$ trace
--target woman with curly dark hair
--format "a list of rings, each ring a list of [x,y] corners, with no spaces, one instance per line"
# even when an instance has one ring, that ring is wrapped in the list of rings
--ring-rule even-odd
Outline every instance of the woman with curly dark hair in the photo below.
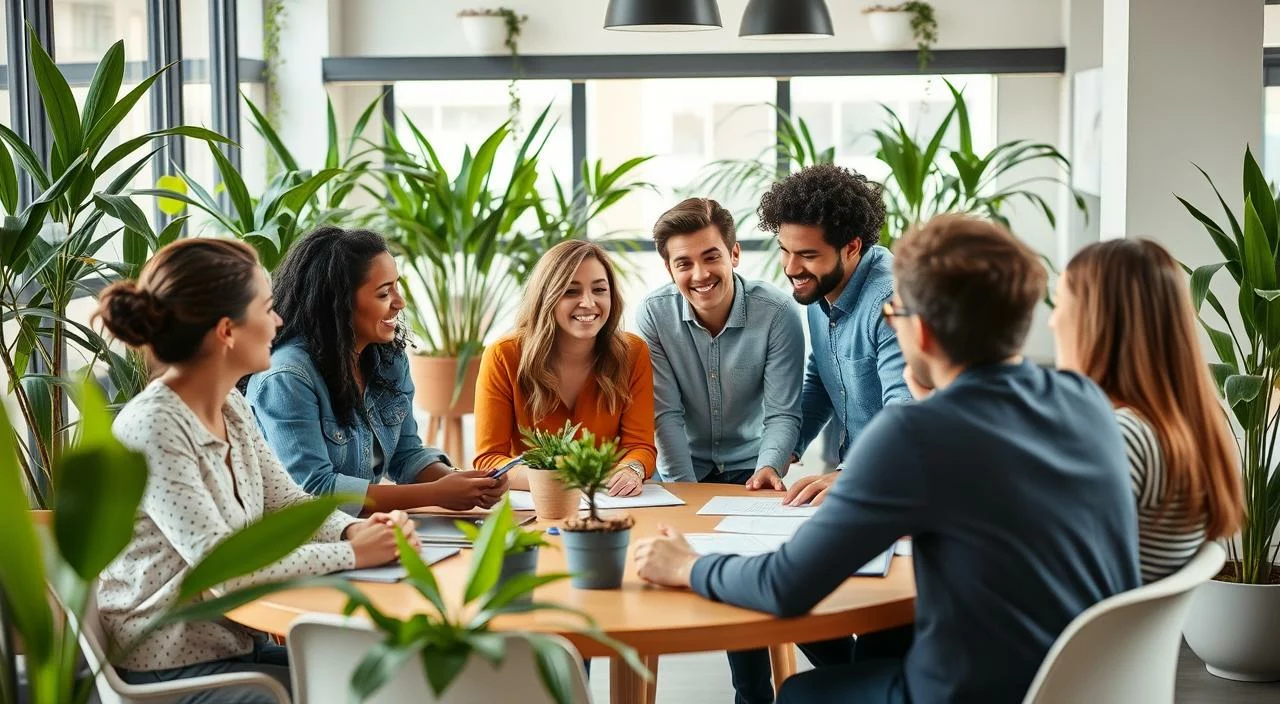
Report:
[[[506,488],[505,479],[491,479],[486,472],[454,471],[448,458],[438,449],[423,446],[412,413],[413,388],[406,353],[405,328],[398,317],[405,304],[398,290],[398,270],[383,238],[375,232],[322,226],[295,244],[276,273],[273,288],[276,309],[285,321],[274,343],[270,370],[252,376],[246,394],[264,434],[295,480],[312,494],[339,492],[366,496],[365,508],[371,511],[432,506],[461,510],[494,505]]]
[[[773,185],[763,197],[758,212],[761,228],[777,235],[784,272],[792,284],[794,300],[806,306],[811,347],[802,393],[802,424],[792,461],[798,461],[809,444],[834,416],[839,442],[839,455],[842,459],[857,434],[885,404],[911,398],[903,378],[904,360],[894,332],[880,313],[893,292],[892,255],[878,243],[885,215],[881,186],[862,175],[831,163],[808,167]],[[805,477],[792,484],[785,501],[792,504],[820,503],[837,474]]]

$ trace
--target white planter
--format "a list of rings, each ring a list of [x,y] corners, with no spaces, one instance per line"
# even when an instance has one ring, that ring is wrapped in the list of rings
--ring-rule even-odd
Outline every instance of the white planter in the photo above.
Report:
[[[913,45],[911,23],[911,15],[906,12],[881,12],[877,11],[866,15],[873,38],[880,46],[888,48],[902,48]]]
[[[1280,636],[1280,585],[1246,585],[1211,581],[1196,589],[1184,631],[1187,644],[1204,663],[1211,674],[1231,680],[1260,682],[1280,680],[1280,647],[1277,640]]]
[[[462,16],[458,18],[461,24],[462,31],[472,49],[481,54],[504,54],[509,52],[505,45],[506,33],[506,22],[502,16]]]

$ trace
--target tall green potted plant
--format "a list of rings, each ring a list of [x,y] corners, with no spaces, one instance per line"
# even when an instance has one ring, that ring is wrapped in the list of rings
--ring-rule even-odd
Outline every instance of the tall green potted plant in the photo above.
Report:
[[[156,248],[178,236],[184,223],[179,218],[159,233],[154,232],[140,209],[126,195],[130,182],[154,161],[161,149],[152,145],[158,138],[178,136],[226,144],[226,138],[203,128],[182,126],[150,132],[112,145],[112,137],[168,66],[149,76],[121,96],[125,67],[124,42],[116,42],[98,63],[82,106],[78,105],[69,84],[32,32],[30,72],[34,75],[54,144],[46,160],[7,126],[0,124],[0,207],[5,215],[0,230],[0,309],[6,324],[0,328],[0,357],[23,422],[17,429],[20,465],[32,504],[43,509],[52,504],[57,482],[52,470],[76,428],[63,381],[83,359],[88,369],[104,364],[115,391],[112,401],[119,403],[136,393],[147,380],[138,356],[117,353],[99,333],[67,315],[71,302],[101,278],[133,275]],[[26,172],[39,194],[19,212],[18,172]],[[104,248],[119,236],[123,260],[105,261]],[[121,225],[108,225],[113,217]],[[33,443],[25,442],[29,430]]]
[[[566,519],[562,527],[562,540],[573,586],[583,589],[614,589],[621,586],[630,534],[634,522],[630,515],[601,517],[597,504],[597,492],[604,488],[609,477],[616,471],[624,454],[613,440],[597,440],[590,431],[583,431],[580,438],[570,443],[565,453],[556,459],[556,471],[565,486],[580,490],[586,498],[588,509],[586,517]]]
[[[1192,301],[1219,360],[1209,366],[1238,433],[1245,502],[1245,520],[1238,540],[1228,543],[1228,562],[1220,576],[1197,590],[1184,632],[1189,645],[1213,675],[1245,681],[1280,680],[1280,649],[1275,646],[1280,621],[1280,545],[1271,544],[1280,520],[1280,473],[1275,472],[1280,419],[1274,409],[1280,390],[1280,277],[1280,213],[1275,196],[1251,152],[1246,148],[1243,171],[1244,202],[1238,213],[1231,210],[1209,176],[1205,174],[1225,214],[1225,227],[1179,196],[1178,200],[1203,227],[1224,259],[1191,270]],[[1229,311],[1211,288],[1217,273],[1226,269],[1237,305]]]

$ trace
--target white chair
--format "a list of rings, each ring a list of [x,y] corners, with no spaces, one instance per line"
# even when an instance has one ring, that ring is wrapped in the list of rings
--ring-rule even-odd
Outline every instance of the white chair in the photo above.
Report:
[[[122,680],[108,661],[104,644],[108,641],[102,628],[96,602],[96,582],[89,587],[89,597],[79,635],[81,650],[92,672],[100,672],[96,679],[96,687],[101,704],[154,704],[177,701],[184,696],[216,689],[252,687],[272,696],[280,704],[290,704],[289,693],[276,679],[261,673],[230,673],[187,678],[166,682],[140,685],[130,684]],[[73,628],[77,625],[77,619],[54,598],[53,602],[59,606]]]
[[[367,704],[402,704],[409,702],[428,704],[486,704],[517,699],[523,704],[555,704],[541,680],[532,648],[527,640],[518,634],[506,634],[506,656],[500,669],[478,656],[472,657],[441,698],[432,694],[418,659],[413,658],[381,689],[367,700]],[[298,704],[346,701],[352,675],[367,650],[384,639],[367,620],[324,614],[307,614],[295,620],[290,628],[287,640],[291,664],[294,697]],[[572,700],[575,704],[589,704],[590,697],[581,657],[566,639],[554,637],[573,673]]]
[[[1205,543],[1186,566],[1169,577],[1107,599],[1082,612],[1058,638],[1043,662],[1024,700],[1024,704],[1075,704],[1082,701],[1097,704],[1172,704],[1182,628],[1186,619],[1194,589],[1219,573],[1225,561],[1225,551],[1217,543]]]

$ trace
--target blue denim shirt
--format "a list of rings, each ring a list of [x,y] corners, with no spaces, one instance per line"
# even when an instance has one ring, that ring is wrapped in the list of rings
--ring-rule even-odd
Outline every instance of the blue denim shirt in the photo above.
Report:
[[[802,423],[795,452],[800,456],[833,415],[841,429],[839,455],[842,459],[857,435],[885,405],[912,398],[903,377],[905,362],[894,331],[884,319],[882,313],[884,303],[891,298],[893,290],[892,255],[886,248],[876,245],[866,252],[836,302],[830,305],[824,297],[808,306],[807,313],[811,349],[801,395]]]
[[[658,472],[663,481],[699,482],[716,470],[727,472],[773,467],[781,473],[794,446],[800,423],[800,392],[803,376],[804,335],[792,299],[770,284],[746,280],[735,274],[733,303],[725,327],[714,337],[698,322],[695,312],[673,283],[648,294],[637,312],[637,330],[649,346],[654,372]]]
[[[299,341],[282,344],[272,354],[272,368],[251,377],[246,394],[257,420],[274,452],[298,484],[312,494],[345,493],[366,495],[369,484],[380,481],[385,476],[397,483],[412,483],[423,468],[437,461],[450,463],[442,451],[422,445],[412,411],[413,388],[406,354],[394,355],[391,375],[399,388],[391,390],[368,384],[363,398],[366,418],[357,417],[353,425],[337,420],[328,389],[305,347]],[[375,467],[375,442],[383,460]]]

